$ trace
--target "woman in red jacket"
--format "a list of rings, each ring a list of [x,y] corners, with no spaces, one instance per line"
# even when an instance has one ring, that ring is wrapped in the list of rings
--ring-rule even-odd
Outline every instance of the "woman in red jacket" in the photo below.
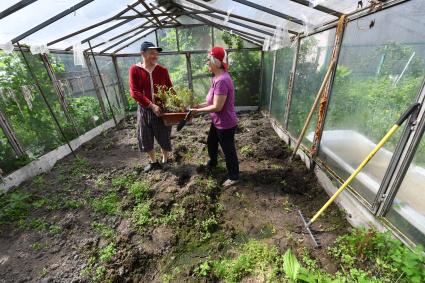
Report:
[[[163,49],[150,42],[143,42],[141,46],[141,54],[143,62],[132,65],[129,70],[129,82],[130,94],[138,103],[137,119],[138,123],[137,135],[140,151],[148,153],[150,160],[149,164],[143,170],[147,172],[153,169],[158,169],[161,167],[155,156],[154,145],[154,138],[156,139],[161,148],[162,154],[162,162],[167,163],[171,149],[172,151],[170,138],[171,132],[171,127],[165,126],[161,117],[161,110],[159,106],[155,104],[155,100],[154,93],[157,93],[159,87],[164,87],[169,88],[173,86],[167,69],[157,63],[158,55]]]

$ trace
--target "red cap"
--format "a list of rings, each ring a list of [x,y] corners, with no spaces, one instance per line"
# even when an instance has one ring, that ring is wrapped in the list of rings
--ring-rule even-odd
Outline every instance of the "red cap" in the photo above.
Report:
[[[213,56],[217,59],[222,63],[225,70],[227,71],[228,67],[227,60],[227,54],[224,48],[220,47],[213,47],[210,52],[209,54]]]

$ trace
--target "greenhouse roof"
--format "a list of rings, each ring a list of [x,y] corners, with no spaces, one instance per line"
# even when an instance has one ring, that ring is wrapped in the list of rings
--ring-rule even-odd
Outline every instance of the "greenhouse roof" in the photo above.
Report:
[[[19,1],[8,0],[0,2],[0,44],[23,43],[32,46],[46,46],[50,49],[69,50],[76,46],[85,50],[90,49],[89,42],[94,52],[107,53],[129,53],[127,47],[139,40],[153,35],[154,31],[160,28],[194,26],[201,24],[206,24],[221,29],[229,30],[249,41],[261,45],[267,40],[274,36],[279,29],[294,35],[313,31],[315,27],[319,27],[334,22],[343,14],[349,14],[361,8],[358,0],[270,0],[263,1],[255,0],[141,0],[137,1],[121,0],[25,0]]]

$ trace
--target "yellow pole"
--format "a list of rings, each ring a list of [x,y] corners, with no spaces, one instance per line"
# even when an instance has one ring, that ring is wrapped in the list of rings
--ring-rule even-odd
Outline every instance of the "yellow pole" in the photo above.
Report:
[[[376,153],[378,151],[400,126],[400,125],[395,124],[387,133],[375,147],[363,161],[351,175],[341,186],[334,194],[326,203],[313,217],[307,224],[307,226],[310,226],[338,196],[351,182]]]

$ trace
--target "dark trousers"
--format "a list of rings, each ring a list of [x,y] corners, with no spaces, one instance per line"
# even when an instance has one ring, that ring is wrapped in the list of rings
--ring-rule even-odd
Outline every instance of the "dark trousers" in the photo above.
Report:
[[[209,130],[207,144],[208,148],[208,152],[210,159],[210,163],[213,165],[217,164],[218,148],[219,143],[221,147],[225,156],[226,165],[228,173],[228,178],[232,180],[239,180],[239,166],[238,159],[236,151],[235,142],[235,135],[236,127],[228,129],[217,129],[212,122]]]
[[[139,104],[138,108],[137,117],[138,122],[137,135],[140,150],[143,152],[148,152],[154,150],[154,137],[162,149],[168,151],[172,150],[170,137],[171,135],[171,126],[165,126],[162,118],[156,116],[151,109],[143,108]]]

